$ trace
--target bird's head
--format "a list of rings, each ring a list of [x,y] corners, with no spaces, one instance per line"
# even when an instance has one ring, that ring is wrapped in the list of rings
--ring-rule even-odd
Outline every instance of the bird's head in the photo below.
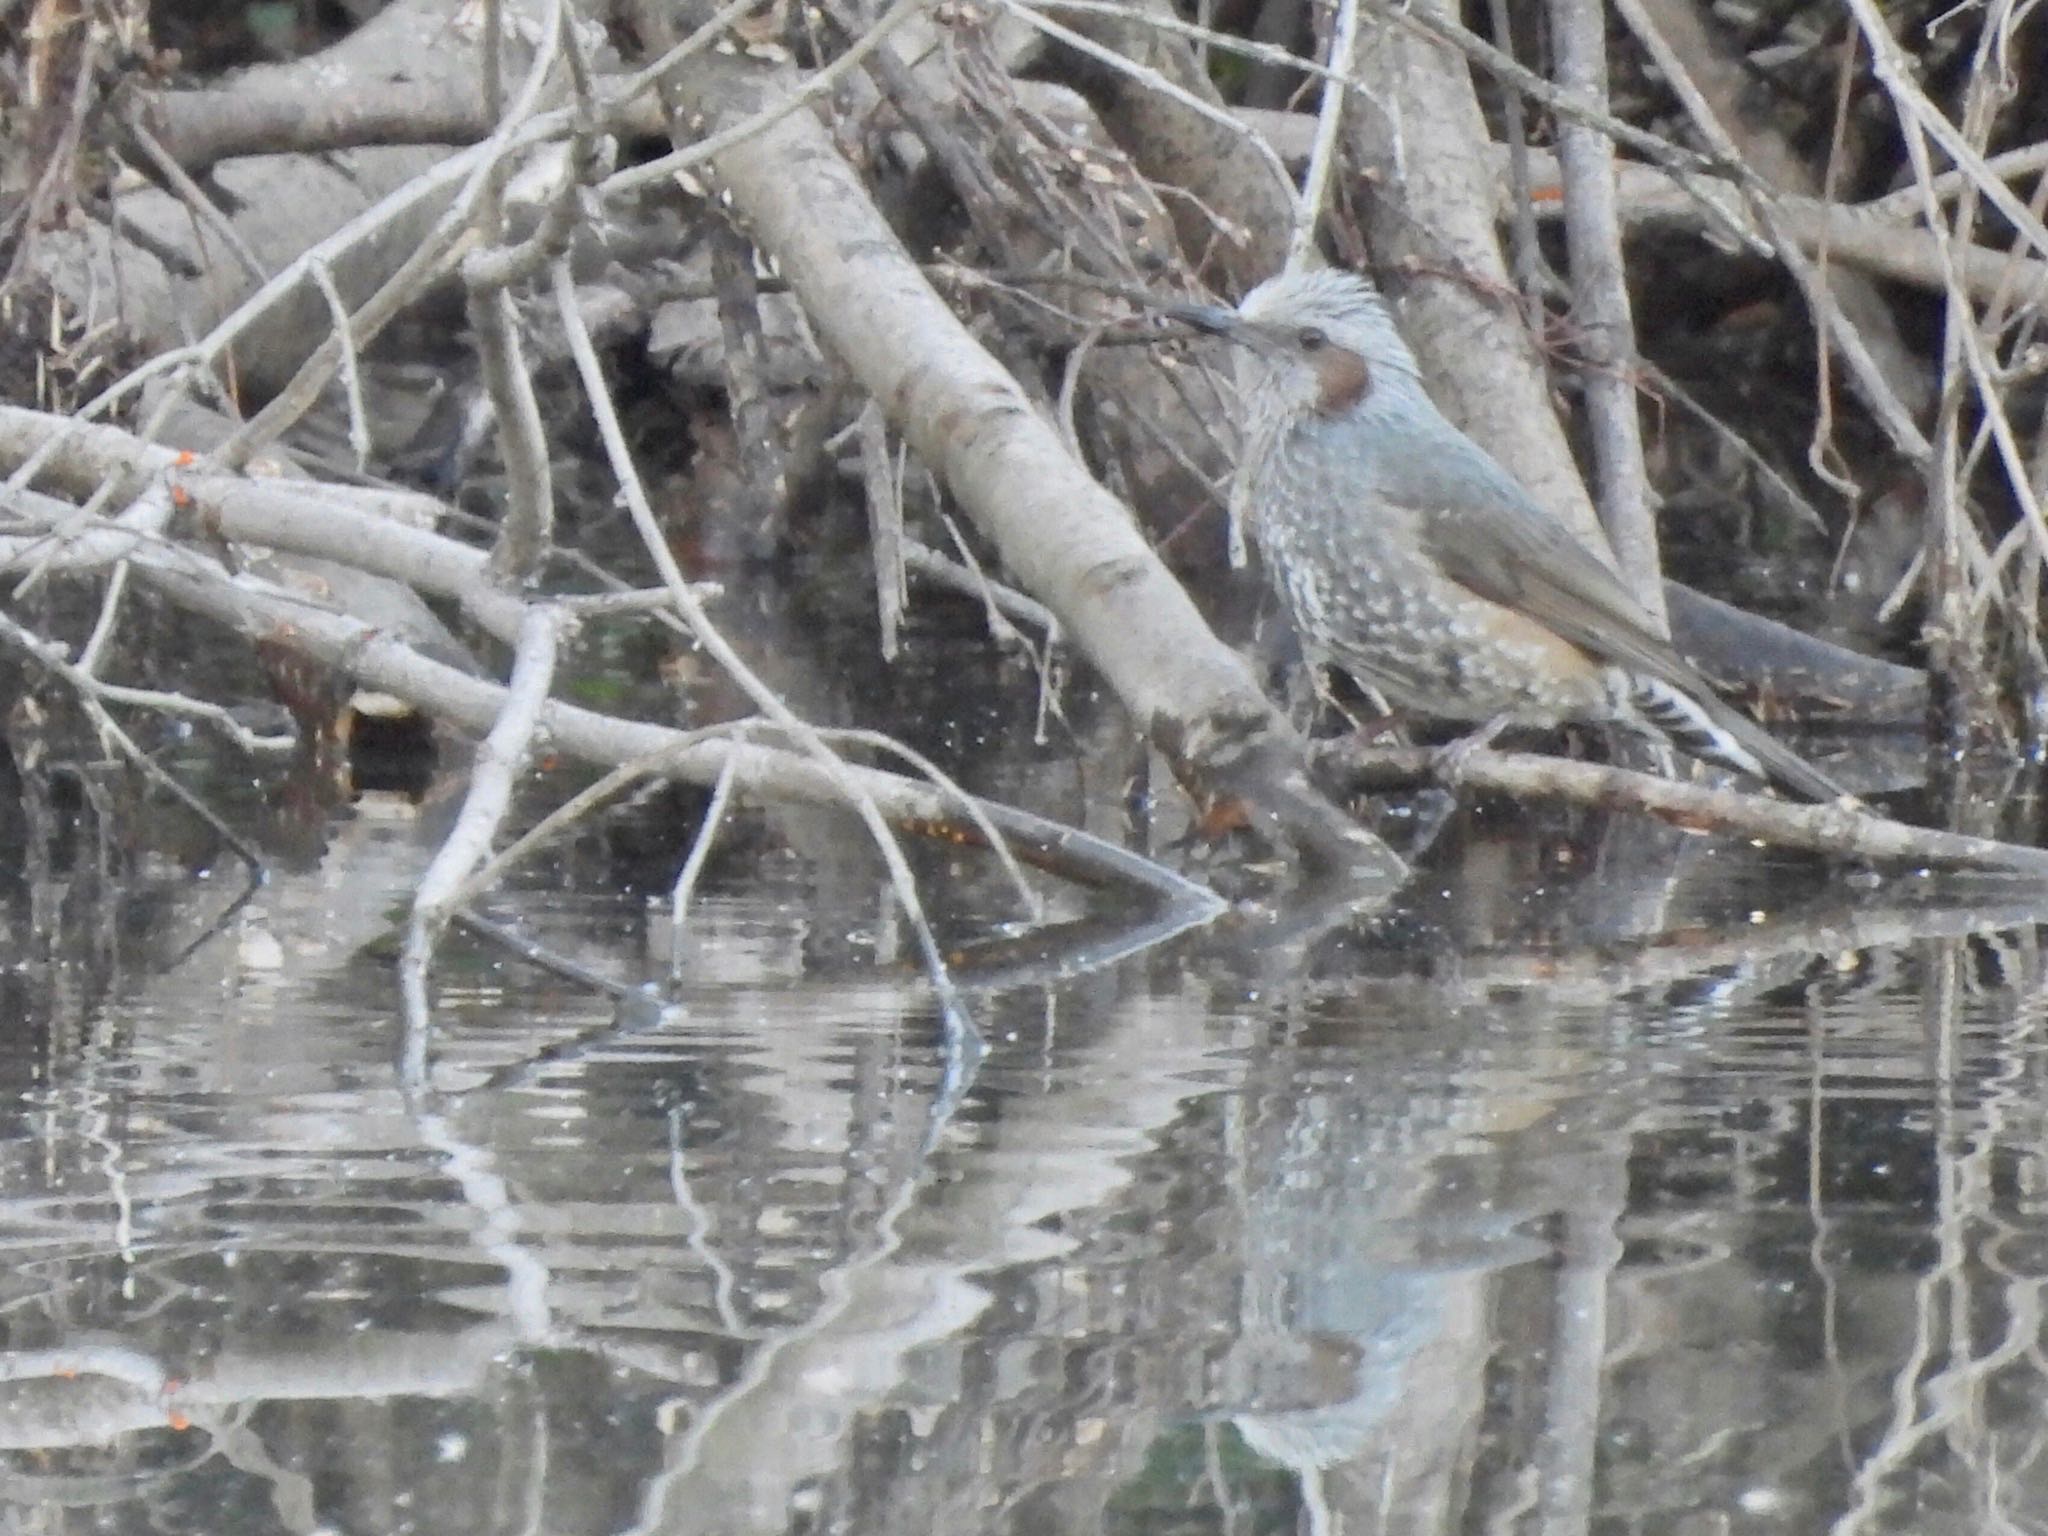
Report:
[[[1236,376],[1252,415],[1290,420],[1308,414],[1332,420],[1367,413],[1419,388],[1418,367],[1380,295],[1368,282],[1350,273],[1328,269],[1284,272],[1254,287],[1235,310],[1209,305],[1178,305],[1167,311],[1173,319],[1237,344]]]

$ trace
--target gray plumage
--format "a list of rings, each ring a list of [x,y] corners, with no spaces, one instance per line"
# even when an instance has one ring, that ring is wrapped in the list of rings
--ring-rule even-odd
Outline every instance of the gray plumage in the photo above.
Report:
[[[1375,289],[1350,273],[1287,272],[1256,287],[1235,311],[1198,305],[1174,311],[1188,323],[1237,342],[1237,375],[1248,424],[1234,495],[1312,661],[1336,665],[1405,708],[1452,720],[1543,725],[1574,721],[1622,724],[1821,801],[1843,790],[1724,702],[1664,638],[1630,589],[1492,458],[1441,415],[1423,388],[1415,360]]]

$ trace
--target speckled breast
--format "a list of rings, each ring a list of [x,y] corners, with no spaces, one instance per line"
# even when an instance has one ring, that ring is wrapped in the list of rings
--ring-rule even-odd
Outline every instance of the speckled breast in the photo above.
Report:
[[[1255,524],[1263,557],[1308,653],[1374,687],[1398,707],[1437,717],[1478,722],[1502,715],[1535,724],[1616,718],[1617,708],[1605,666],[1531,618],[1480,597],[1450,579],[1420,549],[1414,512],[1366,500],[1346,507],[1339,517],[1301,516],[1305,499],[1270,498]]]

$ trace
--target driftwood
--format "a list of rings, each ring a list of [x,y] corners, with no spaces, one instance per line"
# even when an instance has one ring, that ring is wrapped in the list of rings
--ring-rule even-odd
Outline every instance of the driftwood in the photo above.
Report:
[[[92,487],[117,470],[171,477],[184,517],[211,537],[301,555],[340,559],[459,606],[479,627],[516,646],[531,607],[490,580],[486,553],[427,530],[392,522],[371,498],[311,482],[204,475],[182,468],[178,453],[141,444],[117,429],[82,427],[0,406],[0,466],[17,462],[53,432],[65,434],[45,473],[53,486]],[[0,555],[11,561],[42,561],[51,569],[99,569],[122,558],[183,606],[250,636],[281,635],[322,661],[470,731],[486,732],[497,720],[504,687],[426,654],[412,642],[299,592],[234,574],[221,564],[133,525],[83,523],[66,502],[42,500],[49,529],[0,542]],[[540,727],[557,749],[599,766],[643,763],[664,775],[713,786],[729,760],[742,764],[738,787],[764,799],[786,797],[809,803],[843,803],[828,777],[773,742],[777,732],[694,733],[556,704],[543,711]],[[1116,885],[1142,875],[1141,884],[1166,872],[1109,844],[1023,813],[983,805],[996,830],[1022,839],[1042,868],[1089,885]],[[940,789],[877,770],[853,769],[858,786],[900,824],[956,839],[972,824],[967,805]],[[1196,887],[1171,877],[1152,893],[1206,907]]]
[[[199,750],[271,776],[285,747],[237,684],[159,666],[144,645],[220,647],[375,686],[481,746],[425,876],[352,887],[302,911],[328,966],[410,901],[401,1087],[452,1219],[395,1223],[354,1199],[343,1257],[449,1274],[483,1327],[228,1346],[195,1361],[79,1332],[88,1308],[55,1296],[2,1362],[19,1484],[102,1503],[201,1442],[292,1530],[330,1520],[309,1454],[278,1456],[256,1401],[501,1397],[535,1355],[568,1342],[637,1383],[651,1470],[626,1495],[642,1528],[972,1525],[992,1507],[1042,1524],[1101,1525],[1160,1447],[1208,1452],[1195,1486],[1227,1521],[1295,1478],[1310,1523],[1425,1509],[1582,1530],[1631,1518],[1630,1489],[1591,1475],[1615,1362],[1732,1268],[1692,1196],[1714,1169],[1766,1206],[1763,1240],[1803,1197],[1817,1286],[1781,1302],[1827,1331],[1809,1416],[1827,1489],[1851,1484],[1843,1529],[1881,1528],[1951,1431],[1965,1456],[1983,1444],[1986,1393],[2037,1334],[2000,1118],[2032,1131],[2028,1045],[2046,852],[1575,762],[1472,752],[1453,786],[1486,804],[1401,871],[1351,820],[1351,796],[1436,781],[1440,756],[1315,749],[1234,644],[1252,626],[1219,557],[1231,397],[1132,319],[1160,296],[1235,294],[1317,250],[1376,273],[1402,305],[1445,403],[1590,540],[1596,503],[1644,585],[1654,581],[1641,462],[1708,412],[1662,413],[1651,303],[1684,288],[1684,323],[1756,375],[1751,413],[1717,423],[1831,544],[1872,511],[1866,486],[1896,498],[1921,554],[1886,610],[1921,615],[1928,673],[1852,655],[1682,588],[1665,588],[1678,645],[1769,719],[1918,724],[1941,699],[1961,725],[2039,733],[2045,711],[2040,50],[2010,46],[2026,6],[1895,14],[1852,0],[1788,46],[1713,53],[1725,6],[826,0],[816,6],[400,0],[318,57],[171,85],[140,64],[114,93],[38,24],[31,173],[44,193],[84,131],[78,187],[10,225],[9,345],[33,363],[0,411],[0,639],[21,681],[6,741],[24,783],[47,779],[25,720],[72,726],[77,780],[93,796],[131,771],[213,812],[178,777]],[[758,976],[688,1020],[642,982],[648,958],[552,956],[471,905],[523,857],[660,778],[705,791],[666,896],[669,975],[724,942],[703,900],[761,823],[860,817],[892,888],[876,952],[824,981],[861,1043],[800,1013],[761,1028]],[[1907,958],[1930,969],[1928,1016],[1890,1020],[1931,1053],[1932,1112],[1907,1111],[1944,1154],[1937,1238],[1867,1306],[1833,1284],[1887,1180],[1922,1201],[1917,1160],[1837,1157],[1844,1105],[1860,1153],[1878,1083],[1842,997],[1898,985],[1884,958],[1843,954],[1935,935],[1988,936]],[[967,793],[935,764],[863,727],[880,692],[960,662],[941,600],[1044,684],[991,732],[1059,749],[1065,826]],[[429,962],[444,923],[469,925],[579,986],[603,988],[611,1013],[435,1092]],[[631,1091],[658,1135],[596,1215],[543,1198],[561,1152],[523,1121],[512,1138],[465,1141],[515,1086],[546,1111],[581,1066]],[[175,1220],[210,1237],[221,1201],[149,1175],[87,1081],[78,1144],[113,1196],[110,1234],[84,1255],[210,1304]],[[1118,1352],[1115,1412],[1074,1419],[1067,1376],[1093,1339],[1050,1339],[1033,1292],[1107,1255],[1131,1293],[1082,1321],[1247,1325],[1174,1363]],[[656,626],[720,724],[567,702],[601,663],[579,625]],[[401,461],[377,444],[379,332],[422,325],[463,427]],[[977,986],[1047,988],[1009,1059],[1031,1090],[954,1125],[976,1061]],[[553,1505],[545,1416],[451,1439],[532,1523]],[[847,692],[807,716],[791,631],[819,617],[791,593],[839,600],[860,647]],[[270,1107],[382,1186],[394,1151],[388,1113],[344,1126],[330,1093]],[[191,851],[156,954],[187,955],[243,898]],[[1016,922],[982,936],[919,920],[958,866],[1006,878]],[[1051,992],[1075,973],[1213,923],[1195,964]],[[37,943],[81,888],[29,837],[18,876]],[[326,977],[284,931],[293,986],[244,988],[222,965],[244,1026]],[[1661,989],[1685,1035],[1646,1042],[1614,1004],[1621,989]],[[1669,1114],[1561,1090],[1667,1070]],[[1839,83],[1839,132],[1771,101],[1783,56],[1807,96]],[[1146,847],[1221,833],[1209,856],[1233,904]],[[30,0],[31,20],[147,18],[142,0]],[[1187,1233],[1196,1263],[1150,1283],[1131,1236]],[[1689,874],[1754,860],[1753,844],[1807,850],[1797,879],[1783,860],[1683,891]],[[1964,1265],[1989,1243],[1996,1296],[1959,1326]],[[1522,1404],[1474,1459],[1474,1416],[1504,1382]],[[1860,1321],[1904,1320],[1878,1354],[1833,1349]],[[1745,1446],[1748,1419],[1706,1408],[1701,1442]],[[373,861],[341,845],[303,882],[320,887]],[[1757,1093],[1740,1115],[1701,1114],[1716,1081]],[[302,453],[319,411],[340,422],[340,455]],[[795,608],[763,643],[719,621]],[[1671,1193],[1669,1220],[1629,1200],[1638,1173]],[[1366,1030],[1380,1071],[1330,1071]],[[1230,1409],[1207,1425],[1167,1416],[1204,1393]],[[1783,1027],[1720,1030],[1729,998]],[[1980,1072],[1960,1049],[1992,1031],[2009,1047]],[[1486,142],[1498,120],[1565,154]],[[936,1408],[932,1362],[973,1366]],[[936,1073],[898,1047],[945,1033]],[[687,1348],[663,1343],[662,1315],[685,1319]]]
[[[139,698],[108,679],[128,584],[396,691],[487,741],[470,806],[415,919],[416,956],[461,904],[507,815],[515,770],[544,740],[605,766],[647,759],[713,789],[715,812],[677,887],[680,909],[731,797],[786,796],[855,806],[917,916],[896,830],[999,845],[1077,879],[1136,883],[1176,915],[1214,907],[1180,876],[921,779],[862,766],[795,714],[718,630],[659,527],[592,332],[630,346],[670,299],[702,308],[676,377],[721,397],[740,545],[773,553],[801,502],[828,501],[857,458],[888,649],[921,582],[969,594],[1049,677],[1049,647],[1067,645],[1124,704],[1135,740],[1161,749],[1216,827],[1243,813],[1310,863],[1384,889],[1400,865],[1309,778],[1307,744],[1163,557],[1222,547],[1215,492],[1233,449],[1228,391],[1134,347],[1124,317],[1201,284],[1235,293],[1321,242],[1382,278],[1450,411],[1594,544],[1602,537],[1552,395],[1555,355],[1568,355],[1591,411],[1599,504],[1624,569],[1648,584],[1656,563],[1626,284],[1633,235],[1652,226],[1730,240],[1792,273],[1899,462],[1928,480],[1929,535],[1913,576],[1934,599],[1931,652],[1980,728],[2001,719],[1997,656],[2048,675],[2034,617],[2047,536],[2018,407],[2032,378],[2027,314],[2048,268],[2048,228],[2007,182],[2043,168],[2037,145],[1987,159],[1997,86],[1985,71],[1957,124],[1911,86],[1868,6],[1851,9],[1905,137],[1910,190],[1843,207],[1776,125],[1736,114],[1726,59],[1702,50],[1697,9],[1645,0],[1626,7],[1632,54],[1572,0],[1553,5],[1554,79],[1440,5],[1339,4],[1307,50],[1217,32],[1149,0],[1011,0],[974,12],[840,0],[801,38],[744,5],[634,4],[616,31],[570,0],[519,0],[452,20],[440,4],[400,0],[328,52],[177,90],[138,76],[108,116],[109,143],[150,177],[114,186],[111,216],[26,232],[15,264],[77,335],[112,332],[151,360],[86,402],[76,423],[22,410],[0,416],[12,524],[0,545],[25,594],[52,580],[101,582],[101,618],[76,652],[22,623],[10,638],[98,707]],[[490,551],[451,539],[445,502],[374,483],[372,345],[402,316],[461,311],[477,341],[481,396],[464,442],[498,442],[506,510]],[[1718,683],[1755,696],[1764,715],[1910,723],[1929,709],[1925,675],[1826,645],[1672,584],[1665,589],[1677,643]],[[758,713],[709,736],[571,710],[552,698],[562,638],[601,601],[687,634]],[[1469,782],[1537,798],[1577,795],[1839,854],[2034,871],[2026,852],[1913,834],[1840,807],[1811,811],[1480,755]],[[554,425],[533,381],[544,366],[574,376],[657,585],[599,575],[612,597],[565,588]],[[1826,281],[1827,260],[1946,293],[1954,342],[1929,393],[1871,286]],[[1853,489],[1833,450],[1825,386],[1810,475],[1764,462],[1784,505],[1831,525]],[[1562,156],[1487,142],[1480,102],[1495,80],[1561,125]],[[351,486],[314,482],[282,452],[320,408],[347,420]],[[1668,76],[1698,148],[1631,119],[1622,77],[1645,60]],[[468,673],[421,599],[448,604],[513,657],[507,685]],[[1531,232],[1558,215],[1569,226],[1571,323],[1558,326]],[[182,390],[231,412],[190,464],[147,441],[177,429]],[[1980,200],[2012,231],[2010,252],[1976,233]],[[1257,73],[1241,90],[1207,53],[1241,53]],[[138,436],[107,427],[149,386]],[[412,617],[366,626],[347,595]],[[227,729],[215,700],[161,701]],[[1498,247],[1503,221],[1520,231],[1513,271]],[[1271,110],[1305,80],[1300,112]]]

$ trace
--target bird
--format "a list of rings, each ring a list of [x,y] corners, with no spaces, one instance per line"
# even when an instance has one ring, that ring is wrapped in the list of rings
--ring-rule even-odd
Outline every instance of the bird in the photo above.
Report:
[[[1821,803],[1842,798],[1845,790],[1725,701],[1667,639],[1630,587],[1498,462],[1438,410],[1383,297],[1367,280],[1344,270],[1291,268],[1257,285],[1235,309],[1211,304],[1169,304],[1170,318],[1231,343],[1246,432],[1232,496],[1313,665],[1334,667],[1408,712],[1479,726],[1452,750],[1452,762],[1509,726],[1609,723]]]

